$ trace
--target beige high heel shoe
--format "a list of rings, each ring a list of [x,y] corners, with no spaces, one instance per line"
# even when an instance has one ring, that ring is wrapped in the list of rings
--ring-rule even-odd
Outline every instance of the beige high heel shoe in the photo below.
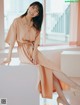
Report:
[[[77,95],[75,94],[79,94],[80,97],[80,90],[78,89],[70,88],[72,89],[70,89],[75,96]]]
[[[71,105],[69,104],[70,103],[66,104],[61,97],[58,97],[57,100],[58,105],[62,105],[61,104],[63,105]],[[62,103],[60,104],[58,103]]]
[[[10,64],[10,60],[8,63],[8,67]]]
[[[0,63],[0,65],[5,65],[6,63],[9,67],[11,60],[12,59],[5,61],[7,60],[5,60]]]

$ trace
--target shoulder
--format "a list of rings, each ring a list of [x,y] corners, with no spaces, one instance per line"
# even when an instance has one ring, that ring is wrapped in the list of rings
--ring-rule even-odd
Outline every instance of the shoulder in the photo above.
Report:
[[[16,25],[21,21],[21,17],[18,17],[13,20],[13,24],[17,24]]]
[[[20,19],[20,17],[18,17],[14,19],[13,22],[13,23],[17,23]]]
[[[36,39],[39,39],[40,37],[40,31],[36,30]]]
[[[40,36],[40,31],[38,30],[34,27],[31,28],[36,32],[37,37],[39,34]]]
[[[40,31],[38,30],[36,30],[37,36],[40,36]]]

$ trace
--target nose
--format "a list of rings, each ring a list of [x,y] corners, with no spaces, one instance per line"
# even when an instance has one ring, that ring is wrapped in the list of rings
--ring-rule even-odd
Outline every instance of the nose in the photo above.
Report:
[[[35,13],[35,9],[32,9],[32,13]]]

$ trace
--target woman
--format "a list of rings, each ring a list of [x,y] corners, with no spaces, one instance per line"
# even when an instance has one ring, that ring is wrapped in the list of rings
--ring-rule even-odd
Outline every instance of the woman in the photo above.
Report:
[[[39,46],[40,36],[41,27],[43,19],[43,7],[41,3],[37,2],[33,2],[29,7],[25,13],[21,16],[15,19],[11,25],[6,38],[6,42],[10,45],[9,50],[9,52],[7,58],[1,63],[3,64],[7,63],[9,64],[11,60],[12,49],[13,49],[15,41],[17,41],[18,45],[18,50],[20,61],[23,63],[28,63],[37,65],[38,63],[40,77],[39,79],[39,83],[38,88],[43,97],[48,98],[52,98],[52,93],[56,90],[59,96],[57,100],[57,101],[61,101],[64,105],[70,105],[67,101],[63,94],[61,86],[60,81],[61,80],[68,84],[68,85],[74,87],[72,88],[79,89],[80,91],[80,87],[75,83],[69,79],[66,75],[59,71],[58,70],[55,64],[54,64],[49,60],[39,51],[38,51],[37,47]]]

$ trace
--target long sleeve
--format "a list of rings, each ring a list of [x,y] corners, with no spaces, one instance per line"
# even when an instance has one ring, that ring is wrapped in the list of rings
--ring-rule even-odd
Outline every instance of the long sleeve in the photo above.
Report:
[[[37,52],[38,49],[37,49],[40,44],[40,33],[38,33],[34,43],[34,47],[33,56],[36,56],[34,55],[38,56],[37,55],[38,50]]]
[[[17,25],[16,18],[11,25],[8,32],[7,36],[5,40],[5,42],[9,44],[10,46],[10,43],[13,47],[17,37]]]

